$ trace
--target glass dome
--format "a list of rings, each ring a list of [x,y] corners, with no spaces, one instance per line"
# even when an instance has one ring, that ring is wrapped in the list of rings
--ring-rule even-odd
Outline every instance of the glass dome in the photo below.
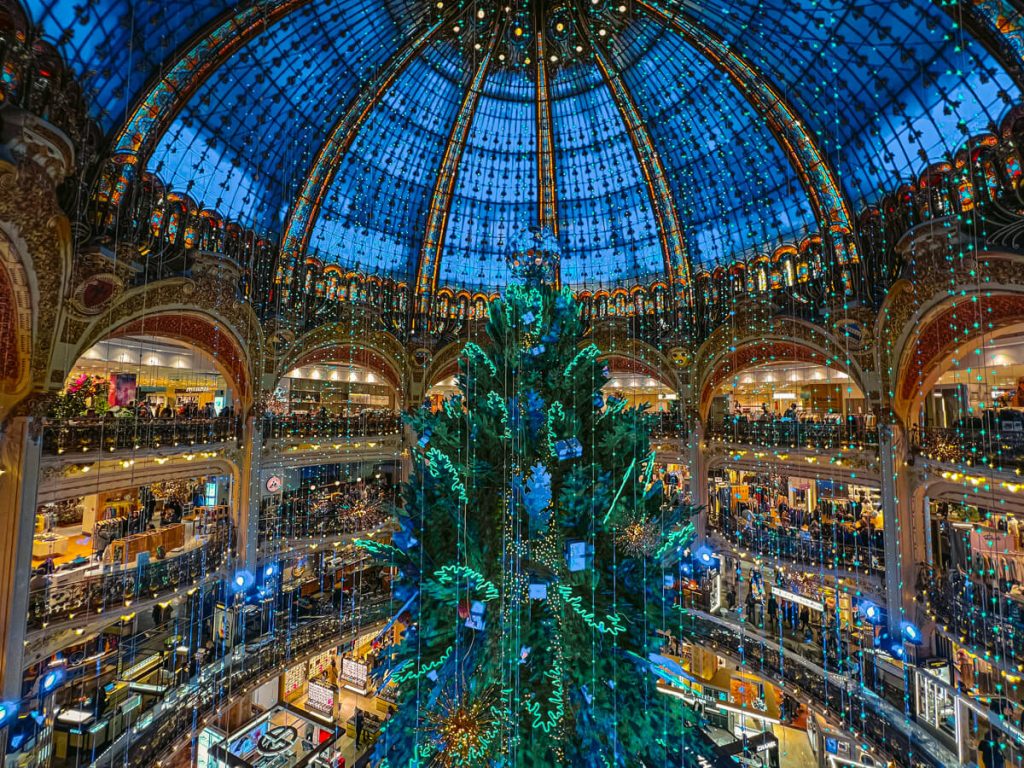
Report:
[[[507,3],[410,0],[267,0],[239,6],[219,0],[101,0],[83,5],[64,0],[33,0],[27,8],[45,38],[55,43],[86,85],[94,114],[118,149],[198,204],[282,237],[285,247],[349,268],[425,285],[493,289],[507,281],[506,249],[512,232],[539,224],[558,234],[563,283],[584,288],[649,280],[719,262],[814,231],[842,230],[862,206],[956,150],[968,135],[996,124],[1016,86],[992,54],[930,0],[887,2],[760,0],[702,3],[588,0]]]

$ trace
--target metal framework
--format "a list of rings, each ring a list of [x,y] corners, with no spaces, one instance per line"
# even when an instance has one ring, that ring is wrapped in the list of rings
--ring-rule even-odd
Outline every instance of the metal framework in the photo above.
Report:
[[[390,58],[371,81],[362,87],[343,114],[333,126],[326,140],[318,152],[303,182],[300,193],[290,210],[285,225],[280,258],[282,262],[282,283],[285,288],[292,280],[295,268],[305,254],[313,228],[327,192],[337,173],[341,160],[351,147],[363,124],[397,78],[436,36],[450,20],[451,12],[440,18],[419,36],[411,40]]]
[[[540,226],[549,229],[557,236],[558,228],[557,194],[552,116],[545,46],[545,34],[536,34],[536,117],[538,204],[538,221]],[[561,276],[559,268],[555,276],[556,287],[561,287]]]
[[[681,223],[664,167],[634,102],[617,71],[613,68],[595,41],[590,40],[595,61],[612,96],[613,101],[622,119],[637,156],[651,202],[662,250],[667,279],[674,293],[687,304],[692,303],[690,265]]]
[[[497,22],[499,27],[492,35],[469,84],[452,127],[446,147],[438,170],[427,216],[426,227],[417,265],[413,303],[415,324],[428,316],[437,286],[443,247],[458,172],[468,135],[487,73],[498,43],[504,24]]]
[[[122,156],[140,168],[144,167],[163,134],[169,129],[175,118],[191,97],[219,66],[243,46],[282,18],[308,4],[311,0],[269,0],[248,5],[245,9],[223,15],[197,34],[174,55],[172,64],[147,88],[122,126],[112,137],[112,154]]]
[[[727,74],[758,114],[763,117],[799,177],[813,208],[823,234],[831,235],[839,233],[853,236],[854,230],[850,205],[830,164],[818,148],[809,131],[775,86],[710,30],[682,13],[654,5],[650,0],[635,0],[635,6],[680,35],[715,66]],[[846,255],[852,260],[858,260],[851,240]]]

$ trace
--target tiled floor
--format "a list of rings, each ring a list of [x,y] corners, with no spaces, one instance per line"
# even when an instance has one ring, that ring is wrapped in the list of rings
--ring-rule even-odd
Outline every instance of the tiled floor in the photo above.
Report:
[[[782,768],[815,768],[817,761],[811,748],[806,731],[792,728],[785,726],[777,725],[772,729],[779,740],[780,761]]]

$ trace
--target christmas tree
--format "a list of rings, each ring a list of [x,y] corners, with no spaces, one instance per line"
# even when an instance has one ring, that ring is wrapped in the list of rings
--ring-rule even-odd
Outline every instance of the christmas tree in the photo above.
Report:
[[[448,399],[437,412],[424,408],[409,419],[419,439],[413,450],[414,472],[397,515],[401,528],[389,545],[362,543],[399,570],[399,598],[412,601],[411,624],[391,663],[390,679],[399,687],[399,707],[377,744],[374,763],[379,766],[685,766],[704,743],[682,702],[657,692],[653,666],[662,640],[656,630],[679,625],[680,611],[665,584],[693,536],[689,507],[667,504],[650,447],[646,414],[600,392],[608,377],[596,347],[585,343],[579,307],[568,290],[558,291],[550,283],[558,253],[539,243],[516,253],[509,263],[520,278],[490,310],[487,345],[466,344],[460,362],[459,395]]]

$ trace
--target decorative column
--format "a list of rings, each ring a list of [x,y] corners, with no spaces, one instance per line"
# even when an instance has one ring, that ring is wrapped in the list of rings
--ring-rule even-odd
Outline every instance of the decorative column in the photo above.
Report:
[[[879,428],[879,452],[881,475],[881,492],[884,521],[885,554],[885,587],[890,633],[894,639],[900,636],[901,622],[914,604],[914,595],[917,567],[922,555],[917,551],[924,545],[923,536],[915,536],[915,530],[922,522],[923,510],[915,508],[912,477],[908,462],[908,442],[905,429],[899,424],[881,424]],[[909,619],[916,622],[916,616],[910,615]]]
[[[693,505],[701,510],[694,520],[696,531],[695,547],[701,545],[706,539],[707,522],[709,507],[709,501],[707,475],[707,462],[703,450],[703,423],[699,420],[694,420],[689,436],[689,455],[690,491]]]
[[[263,444],[262,411],[257,412],[257,408],[250,408],[241,432],[241,442],[238,458],[239,481],[236,496],[237,503],[235,524],[237,533],[237,542],[236,555],[238,566],[255,573],[258,556],[258,533],[260,509],[260,458]]]
[[[0,591],[7,597],[0,602],[0,646],[4,652],[0,656],[0,698],[7,700],[21,699],[22,663],[30,603],[29,589],[36,503],[41,454],[40,423],[35,417],[19,415],[11,418],[5,425],[0,444],[0,528]]]

